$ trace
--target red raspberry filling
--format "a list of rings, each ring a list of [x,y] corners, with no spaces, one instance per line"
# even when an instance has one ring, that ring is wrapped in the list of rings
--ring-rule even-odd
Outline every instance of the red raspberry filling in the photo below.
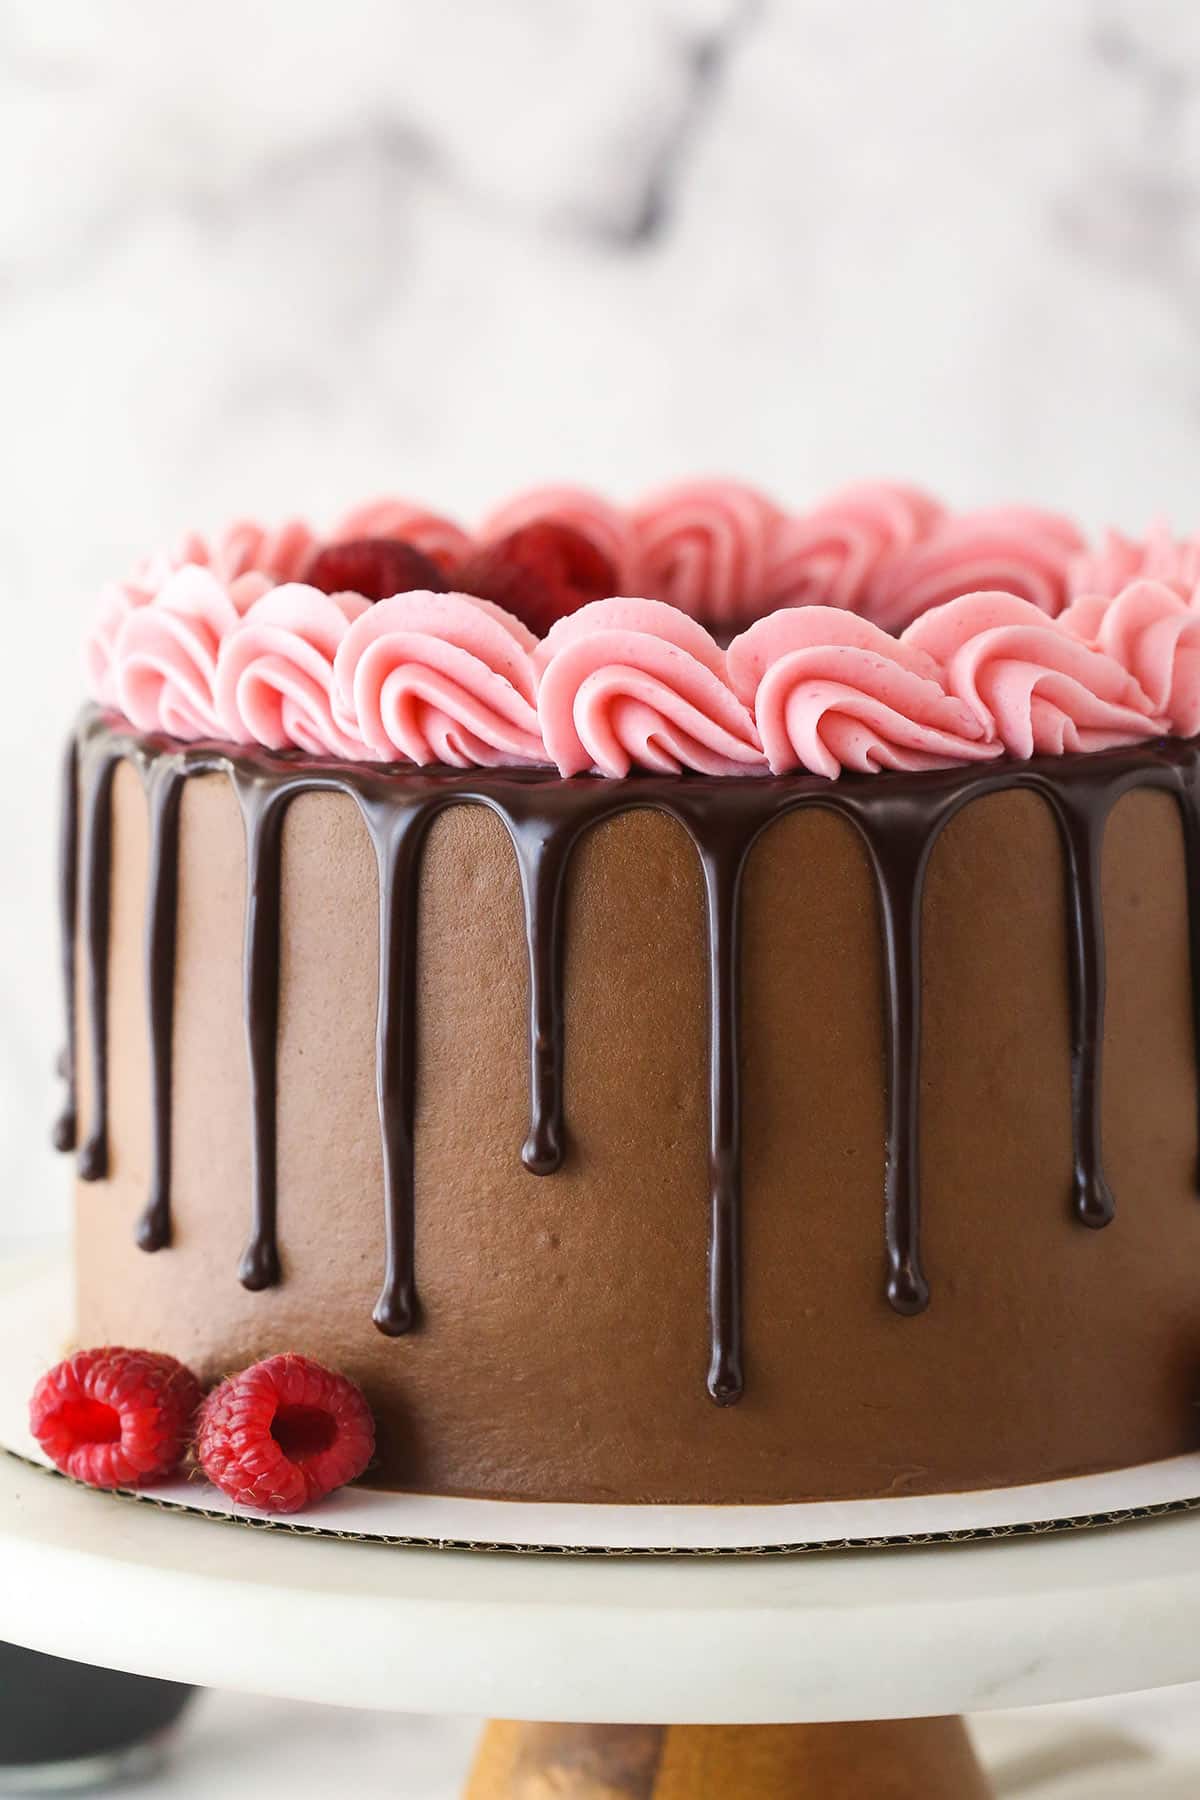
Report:
[[[328,594],[352,592],[374,602],[408,591],[446,592],[449,584],[438,565],[422,552],[406,542],[385,538],[364,538],[327,545],[317,551],[306,568],[303,579],[310,585]]]
[[[585,534],[553,520],[539,520],[516,530],[477,551],[462,566],[456,580],[461,591],[506,607],[540,638],[560,619],[592,601],[614,595],[618,573],[609,559]]]
[[[374,1420],[358,1384],[306,1357],[289,1353],[273,1356],[224,1381],[203,1403],[197,1435],[197,1455],[207,1477],[237,1504],[273,1513],[296,1512],[363,1474],[374,1452]]]
[[[202,1393],[192,1372],[170,1355],[111,1347],[82,1351],[55,1366],[37,1382],[30,1404],[30,1430],[56,1467],[76,1479],[101,1489],[142,1485],[172,1474],[184,1457]]]

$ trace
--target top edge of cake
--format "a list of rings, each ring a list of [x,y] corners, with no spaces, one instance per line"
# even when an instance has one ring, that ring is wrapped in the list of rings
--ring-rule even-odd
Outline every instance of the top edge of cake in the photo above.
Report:
[[[761,491],[733,481],[688,481],[623,507],[579,487],[545,487],[513,497],[472,530],[410,501],[386,498],[352,510],[322,535],[295,518],[274,529],[240,520],[208,539],[192,533],[102,589],[85,649],[89,695],[142,731],[344,760],[458,768],[539,767],[618,778],[640,771],[711,776],[917,772],[1007,758],[1086,753],[1200,732],[1200,539],[1179,539],[1159,525],[1142,541],[1111,531],[1093,543],[1066,517],[1027,505],[954,513],[915,487],[878,481],[844,488],[804,512],[786,511]]]

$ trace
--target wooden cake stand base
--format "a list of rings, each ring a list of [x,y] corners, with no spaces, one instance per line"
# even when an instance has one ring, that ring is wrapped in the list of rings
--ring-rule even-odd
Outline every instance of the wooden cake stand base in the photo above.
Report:
[[[611,1726],[492,1722],[486,1728],[466,1791],[466,1800],[988,1800],[991,1790],[976,1760],[961,1718],[843,1724],[728,1726]]]

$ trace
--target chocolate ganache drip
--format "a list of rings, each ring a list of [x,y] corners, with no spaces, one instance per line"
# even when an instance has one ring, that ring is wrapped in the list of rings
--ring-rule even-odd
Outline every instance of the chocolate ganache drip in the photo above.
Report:
[[[1200,753],[1185,754],[1193,746],[1179,746],[1177,769],[1178,790],[1182,820],[1186,875],[1189,898],[1188,914],[1192,981],[1192,1008],[1194,1040],[1200,1058]],[[1200,1079],[1197,1085],[1198,1131],[1200,1131]],[[1196,1185],[1200,1190],[1200,1165],[1196,1172]]]
[[[150,1192],[137,1229],[137,1243],[148,1252],[166,1247],[170,1241],[170,1190],[173,1038],[179,825],[184,773],[172,762],[165,759],[146,765],[145,777],[150,823],[149,865],[145,935],[145,973],[149,1040],[155,1051],[150,1060],[152,1130]]]
[[[1074,1213],[1084,1226],[1103,1227],[1115,1212],[1102,1161],[1101,1078],[1105,983],[1101,872],[1105,825],[1115,802],[1135,788],[1171,793],[1180,808],[1189,881],[1194,1020],[1200,1044],[1200,742],[1169,741],[1087,756],[985,764],[915,775],[846,776],[835,785],[810,775],[771,779],[637,776],[619,783],[518,768],[467,772],[386,768],[139,736],[121,722],[90,711],[68,751],[60,885],[67,1014],[67,1103],[55,1137],[62,1149],[74,1143],[75,944],[82,945],[93,1094],[89,1135],[79,1151],[79,1175],[93,1181],[107,1174],[107,1010],[112,781],[121,758],[136,767],[147,793],[150,833],[145,955],[152,1094],[151,1185],[137,1240],[149,1252],[170,1244],[171,1083],[180,800],[188,776],[223,772],[237,792],[245,827],[247,865],[243,985],[252,1123],[251,1229],[238,1274],[252,1291],[280,1282],[276,1131],[282,830],[288,806],[302,793],[336,792],[355,800],[373,845],[380,880],[376,1079],[384,1175],[385,1270],[373,1321],[385,1335],[401,1336],[419,1324],[414,1156],[418,899],[424,841],[433,819],[452,805],[483,805],[503,821],[519,872],[529,964],[530,1125],[521,1160],[535,1175],[552,1176],[566,1153],[563,1100],[564,1026],[563,954],[565,878],[574,846],[593,824],[631,810],[653,808],[678,822],[695,848],[704,885],[709,1003],[709,1394],[720,1405],[736,1402],[744,1388],[741,1301],[741,1161],[739,1084],[740,892],[751,847],[772,822],[798,809],[823,808],[853,825],[866,850],[878,896],[884,979],[884,1060],[887,1096],[883,1239],[887,1301],[902,1316],[922,1312],[931,1298],[920,1251],[920,1092],[923,893],[930,857],[944,827],[971,801],[1007,789],[1038,794],[1056,820],[1064,857],[1070,1004],[1070,1075]]]
[[[65,1039],[59,1061],[59,1069],[64,1085],[63,1106],[51,1132],[54,1148],[64,1153],[76,1147],[78,1127],[75,1029],[76,1015],[76,923],[78,896],[79,781],[77,743],[73,735],[68,744],[64,761],[59,844],[59,875],[58,884],[62,982],[65,1014]]]
[[[93,1114],[87,1138],[78,1149],[78,1174],[83,1181],[99,1181],[108,1175],[108,964],[111,882],[111,807],[112,785],[121,750],[109,742],[87,757],[80,772],[84,787],[81,850],[83,907],[81,924],[88,1005]]]

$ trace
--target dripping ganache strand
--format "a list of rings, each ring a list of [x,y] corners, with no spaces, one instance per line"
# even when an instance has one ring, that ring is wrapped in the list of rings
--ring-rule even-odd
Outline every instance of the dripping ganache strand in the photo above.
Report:
[[[112,813],[112,787],[122,748],[112,740],[87,743],[88,754],[80,759],[80,778],[83,790],[80,848],[81,931],[83,946],[90,1043],[91,1117],[87,1136],[79,1146],[77,1166],[80,1179],[91,1182],[108,1177],[108,960],[110,929]]]
[[[1102,1157],[1100,1049],[1104,1022],[1104,945],[1100,877],[1104,828],[1115,802],[1134,788],[1172,793],[1181,811],[1189,874],[1194,1016],[1200,1030],[1200,745],[1173,739],[1106,753],[827,781],[808,775],[763,779],[637,776],[618,782],[517,768],[462,772],[363,765],[136,734],[121,721],[89,710],[78,731],[78,783],[69,782],[61,878],[64,972],[73,969],[75,896],[67,865],[74,850],[81,864],[82,938],[91,1045],[92,1118],[80,1172],[92,1180],[105,1172],[107,1139],[107,960],[113,771],[122,758],[134,764],[150,797],[152,846],[146,952],[153,1106],[152,1188],[138,1232],[142,1247],[154,1251],[170,1241],[170,1082],[179,793],[189,775],[221,773],[232,782],[241,803],[247,846],[244,1018],[251,1082],[254,1181],[250,1237],[239,1275],[254,1290],[280,1280],[276,1180],[276,1044],[279,1000],[280,842],[286,809],[301,793],[336,792],[355,800],[374,846],[380,881],[377,1089],[384,1164],[385,1272],[373,1317],[380,1331],[399,1336],[418,1323],[414,1174],[416,925],[422,846],[432,820],[452,805],[483,805],[504,823],[518,864],[529,962],[530,1128],[521,1159],[534,1174],[550,1175],[565,1155],[563,941],[566,873],[573,847],[591,826],[634,809],[663,812],[682,827],[697,853],[705,891],[709,1014],[709,1394],[720,1404],[732,1404],[742,1393],[740,1100],[738,1095],[739,897],[745,865],[759,836],[780,817],[815,806],[852,824],[865,848],[876,886],[884,969],[884,1057],[887,1097],[884,1197],[885,1289],[898,1314],[919,1314],[930,1302],[919,1230],[921,927],[925,872],[942,831],[969,802],[1000,791],[1032,791],[1051,809],[1062,843],[1067,897],[1065,928],[1070,985],[1071,1205],[1081,1223],[1099,1228],[1114,1216]],[[73,1039],[73,977],[68,984],[68,1033]],[[70,818],[76,792],[81,795],[82,829]]]
[[[169,1245],[171,1230],[169,1191],[171,1159],[173,1039],[175,980],[179,824],[184,775],[172,761],[162,760],[148,766],[145,779],[150,825],[144,953],[148,1038],[154,1050],[150,1063],[152,1133],[150,1191],[136,1231],[138,1245],[149,1252]]]
[[[65,1018],[65,1028],[59,1068],[64,1090],[62,1109],[52,1129],[53,1147],[64,1153],[76,1148],[78,1126],[75,1028],[76,1012],[76,945],[78,872],[79,786],[78,749],[74,734],[68,741],[63,767],[59,846],[58,897],[61,952],[60,960]]]

